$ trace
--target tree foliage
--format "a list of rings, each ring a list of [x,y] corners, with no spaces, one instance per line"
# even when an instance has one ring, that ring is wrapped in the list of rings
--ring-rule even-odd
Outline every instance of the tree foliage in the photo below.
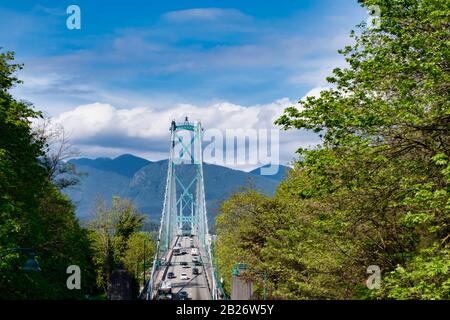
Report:
[[[112,200],[112,205],[109,209],[102,199],[98,199],[94,212],[94,218],[88,222],[88,227],[91,231],[90,236],[92,243],[92,249],[94,253],[94,262],[96,267],[97,281],[97,285],[107,294],[110,286],[109,279],[111,274],[114,269],[125,269],[141,283],[143,276],[140,272],[144,271],[144,257],[146,257],[146,266],[148,267],[153,259],[155,245],[149,233],[140,231],[144,224],[144,216],[139,212],[131,201],[114,196]],[[144,240],[146,249],[144,253]]]
[[[287,179],[281,183],[274,199],[262,199],[251,193],[234,196],[224,203],[218,222],[219,261],[228,273],[231,264],[244,260],[259,270],[267,270],[274,298],[310,299],[321,298],[448,299],[450,220],[449,180],[450,176],[450,0],[367,0],[360,3],[365,7],[376,5],[381,9],[380,25],[371,29],[362,23],[358,32],[351,32],[355,44],[340,50],[349,65],[345,68],[336,68],[328,79],[331,88],[322,91],[318,97],[308,97],[286,111],[276,122],[287,130],[308,129],[323,135],[323,145],[311,150],[299,150],[301,157]],[[381,290],[368,290],[365,285],[369,265],[378,265],[382,271]],[[253,223],[250,217],[254,206],[259,207],[268,201],[283,210],[267,211],[264,220]],[[249,257],[237,255],[240,251],[226,248],[238,248],[248,240],[260,249]],[[245,232],[233,234],[235,243],[228,239],[232,223],[238,231],[244,228]],[[285,219],[272,228],[273,214]],[[241,213],[235,218],[230,210]],[[257,231],[247,232],[253,226]],[[250,201],[253,206],[243,206]]]
[[[144,270],[144,249],[141,245],[144,240],[146,247],[145,254],[147,262],[146,267],[151,263],[155,245],[148,233],[140,232],[144,219],[131,202],[115,197],[111,209],[100,203],[95,212],[95,219],[89,223],[90,229],[82,228],[76,218],[73,204],[60,190],[78,182],[78,175],[72,166],[63,161],[74,155],[70,148],[69,141],[62,128],[51,127],[40,111],[35,111],[30,103],[14,99],[9,92],[12,87],[20,83],[15,73],[23,67],[14,63],[14,54],[10,52],[0,53],[0,299],[54,299],[75,298],[83,299],[87,295],[97,295],[100,287],[106,294],[109,286],[109,276],[113,269],[124,265],[128,271],[141,281],[143,274],[139,274],[136,270]],[[80,266],[82,290],[69,290],[66,285],[67,275],[66,270],[69,265]],[[29,256],[17,248],[30,248],[36,253],[41,272],[28,273],[21,270]]]
[[[88,237],[86,231],[81,228],[75,216],[74,207],[66,196],[62,195],[49,177],[49,172],[40,160],[45,154],[45,140],[32,129],[31,122],[42,117],[41,113],[34,110],[30,103],[14,99],[9,92],[13,86],[20,83],[15,74],[22,66],[14,63],[14,53],[4,51],[0,56],[0,298],[9,299],[39,298],[44,299],[81,298],[92,292],[92,272]],[[71,265],[78,265],[82,270],[82,290],[68,290],[66,283],[67,275],[66,268]],[[28,256],[20,251],[11,251],[16,248],[32,248],[36,253],[42,272],[26,273],[22,268]]]
[[[127,248],[124,255],[123,259],[124,267],[129,273],[133,274],[138,283],[143,284],[144,282],[144,274],[147,281],[151,275],[149,271],[152,264],[156,248],[153,237],[147,232],[139,231],[139,232],[132,233],[127,242]]]

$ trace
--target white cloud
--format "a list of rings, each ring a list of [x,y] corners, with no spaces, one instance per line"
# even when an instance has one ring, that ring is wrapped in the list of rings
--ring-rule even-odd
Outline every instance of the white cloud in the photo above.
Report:
[[[201,106],[190,104],[178,104],[169,109],[162,110],[149,107],[142,107],[126,109],[118,109],[109,104],[95,103],[79,106],[71,111],[65,112],[54,118],[55,122],[62,124],[66,129],[73,132],[72,137],[76,139],[94,137],[99,134],[103,134],[111,132],[132,138],[146,138],[166,136],[171,119],[181,119],[187,115],[193,120],[200,120],[205,128],[216,128],[221,130],[243,128],[265,128],[272,123],[282,112],[284,108],[293,104],[289,99],[285,98],[268,104],[251,106],[247,107],[227,102],[221,102],[206,106]]]
[[[115,156],[125,153],[132,153],[152,160],[167,159],[169,146],[169,127],[172,119],[181,120],[187,115],[192,121],[201,121],[204,129],[220,129],[223,133],[227,129],[266,129],[277,128],[273,123],[282,113],[285,108],[295,103],[286,98],[284,98],[267,104],[248,106],[239,105],[228,102],[221,102],[204,106],[189,104],[178,104],[169,109],[158,109],[150,107],[140,107],[124,109],[117,108],[109,104],[95,103],[78,106],[74,109],[63,113],[53,119],[54,123],[62,125],[69,134],[75,147],[85,156],[93,157],[100,156]],[[295,152],[300,146],[305,147],[317,144],[319,140],[314,135],[300,131],[280,131],[280,162],[285,163],[295,159]]]

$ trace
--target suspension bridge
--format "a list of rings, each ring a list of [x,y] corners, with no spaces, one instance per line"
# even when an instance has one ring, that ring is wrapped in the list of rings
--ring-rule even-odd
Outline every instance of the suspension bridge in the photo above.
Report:
[[[168,164],[166,186],[156,251],[151,272],[151,277],[144,291],[146,299],[177,299],[182,297],[197,300],[217,300],[223,296],[220,284],[215,273],[211,247],[212,240],[208,230],[208,223],[205,196],[203,173],[202,145],[203,129],[200,122],[189,122],[187,116],[183,122],[172,121],[170,128],[170,154]]]

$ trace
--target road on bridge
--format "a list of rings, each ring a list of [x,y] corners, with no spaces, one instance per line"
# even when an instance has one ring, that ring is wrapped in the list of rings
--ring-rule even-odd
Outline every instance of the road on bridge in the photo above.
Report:
[[[187,254],[179,255],[172,255],[171,264],[166,273],[166,279],[172,283],[172,289],[174,296],[181,290],[188,292],[189,299],[196,300],[210,300],[211,296],[208,288],[203,266],[196,266],[201,273],[197,276],[192,273],[192,271],[195,266],[192,260],[190,237],[180,237],[181,248],[187,251]],[[167,274],[172,271],[175,274],[176,278],[168,279]],[[181,280],[180,277],[181,273],[186,273],[188,277],[188,280]],[[194,246],[198,249],[198,243],[196,237],[194,237]],[[181,262],[188,262],[187,266],[180,265]]]

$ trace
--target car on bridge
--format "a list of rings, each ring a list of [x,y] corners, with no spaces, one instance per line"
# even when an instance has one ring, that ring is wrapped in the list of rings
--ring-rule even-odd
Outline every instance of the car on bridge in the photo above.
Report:
[[[192,269],[192,274],[195,275],[199,275],[200,273],[199,269],[195,267]]]
[[[191,253],[191,255],[195,256],[199,254],[198,249],[196,248],[192,248]]]
[[[177,299],[180,300],[188,300],[189,296],[188,297],[188,292],[186,291],[182,291],[177,294]]]
[[[181,273],[180,278],[180,280],[188,280],[189,279],[186,273]]]
[[[167,277],[168,279],[172,279],[177,277],[176,276],[174,272],[168,272]]]

